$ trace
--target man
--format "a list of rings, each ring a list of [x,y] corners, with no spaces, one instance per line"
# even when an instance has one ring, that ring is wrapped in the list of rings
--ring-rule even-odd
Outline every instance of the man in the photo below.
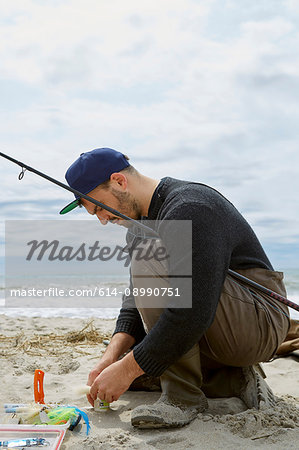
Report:
[[[249,408],[267,406],[275,401],[274,396],[263,379],[263,373],[258,363],[270,360],[286,336],[289,328],[288,308],[231,278],[226,272],[230,268],[284,296],[283,273],[275,272],[251,227],[231,203],[215,190],[202,184],[173,179],[168,177],[158,180],[144,176],[129,164],[128,158],[115,150],[104,148],[82,154],[70,167],[66,173],[66,179],[71,187],[136,220],[148,220],[157,221],[159,234],[168,251],[171,246],[165,224],[184,219],[192,221],[192,307],[171,307],[166,303],[153,307],[148,307],[139,293],[144,277],[148,277],[157,289],[168,288],[174,281],[167,277],[168,262],[136,258],[134,244],[131,248],[131,288],[135,288],[135,295],[124,299],[124,306],[120,312],[113,337],[104,355],[89,374],[88,383],[91,387],[89,398],[91,405],[97,397],[108,402],[116,401],[129,387],[134,380],[144,373],[160,377],[162,394],[159,400],[152,405],[138,406],[132,413],[132,424],[139,428],[172,427],[185,425],[207,408],[207,397],[239,396]],[[81,197],[74,201],[60,212],[67,212],[79,205],[83,206],[89,214],[94,215],[105,225],[109,222],[127,225],[125,220]],[[183,270],[187,255],[182,252],[176,255],[179,269]],[[136,302],[136,307],[125,307],[127,300]],[[177,236],[178,248],[182,236]],[[148,250],[145,240],[143,250]],[[134,349],[121,358],[130,349]]]

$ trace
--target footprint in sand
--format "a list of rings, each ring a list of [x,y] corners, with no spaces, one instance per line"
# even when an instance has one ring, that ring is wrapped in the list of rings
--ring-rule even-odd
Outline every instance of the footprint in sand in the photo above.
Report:
[[[70,359],[64,361],[59,364],[58,374],[65,374],[76,371],[80,366],[80,364],[79,362],[75,360]]]

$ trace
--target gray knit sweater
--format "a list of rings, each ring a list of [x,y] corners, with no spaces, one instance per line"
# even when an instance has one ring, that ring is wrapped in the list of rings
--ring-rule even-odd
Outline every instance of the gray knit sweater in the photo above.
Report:
[[[161,180],[154,193],[150,205],[148,215],[149,220],[159,220],[161,224],[166,220],[192,220],[192,308],[166,308],[155,325],[146,335],[141,318],[137,309],[124,307],[127,299],[123,299],[124,303],[119,315],[114,334],[122,331],[135,337],[136,343],[133,350],[135,359],[139,365],[147,374],[159,376],[195,344],[212,324],[228,268],[234,270],[258,267],[273,270],[271,264],[251,227],[243,217],[230,202],[214,189],[202,184],[178,180],[167,177]],[[163,226],[159,231],[162,239],[167,241],[167,236],[163,236]],[[183,268],[185,262],[183,255],[180,262]]]

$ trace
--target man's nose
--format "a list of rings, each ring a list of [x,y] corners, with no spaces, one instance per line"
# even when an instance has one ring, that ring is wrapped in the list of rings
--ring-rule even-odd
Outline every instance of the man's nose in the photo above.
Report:
[[[96,215],[97,217],[100,221],[102,225],[106,225],[107,224],[109,220],[109,216],[106,212],[102,211],[101,212],[97,212]]]

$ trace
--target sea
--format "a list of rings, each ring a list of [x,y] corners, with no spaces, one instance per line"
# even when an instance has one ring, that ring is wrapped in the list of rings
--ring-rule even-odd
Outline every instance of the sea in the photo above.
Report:
[[[122,293],[125,293],[129,283],[128,277],[102,276],[89,275],[71,276],[68,281],[70,286],[75,287],[74,293],[78,292],[78,297],[69,298],[68,307],[56,297],[56,307],[39,307],[38,302],[32,307],[24,301],[24,306],[15,308],[5,306],[10,302],[5,300],[5,280],[3,275],[0,275],[0,314],[12,317],[55,317],[78,318],[85,318],[94,317],[107,319],[116,318],[121,307],[122,297]],[[284,274],[284,279],[287,290],[287,295],[288,299],[299,305],[299,268],[297,269],[280,269]],[[53,301],[53,296],[57,290],[66,284],[64,279],[62,283],[57,282],[59,275],[56,279],[56,284],[51,291],[52,297],[48,299]],[[13,287],[21,290],[28,289],[28,280],[24,280],[22,284],[18,278],[18,285]],[[81,290],[96,292],[92,299],[82,296]],[[299,320],[299,312],[290,308],[290,313],[292,318]],[[34,286],[39,287],[39,280],[37,276],[34,281]]]

